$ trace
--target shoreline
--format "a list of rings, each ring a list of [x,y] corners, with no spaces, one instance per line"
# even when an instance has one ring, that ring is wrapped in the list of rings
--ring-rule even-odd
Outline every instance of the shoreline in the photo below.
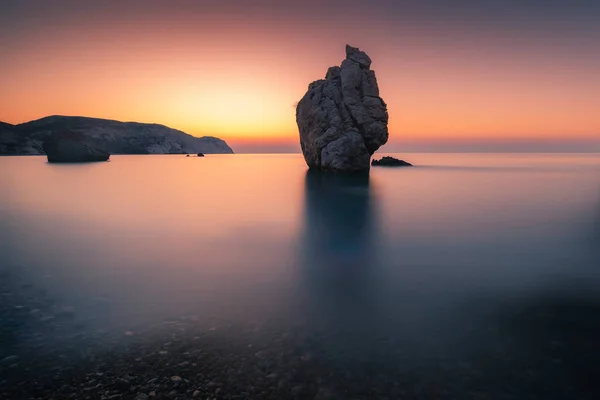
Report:
[[[195,399],[310,399],[314,400],[353,399],[426,399],[471,398],[479,399],[560,398],[593,399],[599,388],[592,382],[569,381],[564,373],[592,367],[593,357],[591,336],[578,330],[557,336],[556,328],[538,338],[538,346],[521,348],[503,340],[497,343],[498,348],[483,358],[467,353],[446,353],[445,346],[425,357],[390,337],[382,337],[371,343],[377,335],[375,330],[366,347],[348,348],[346,341],[357,332],[329,332],[314,330],[300,322],[295,326],[266,321],[237,325],[213,325],[194,316],[185,316],[142,326],[132,332],[115,329],[90,330],[78,325],[74,316],[78,311],[44,297],[42,293],[4,272],[0,286],[2,301],[0,305],[2,350],[0,358],[0,397],[8,399],[172,400]],[[533,334],[548,321],[547,310],[517,310],[508,317],[521,334]],[[575,303],[573,310],[581,312],[576,322],[589,318],[594,309]],[[359,332],[370,332],[370,327],[360,327]],[[572,312],[556,317],[571,318]]]

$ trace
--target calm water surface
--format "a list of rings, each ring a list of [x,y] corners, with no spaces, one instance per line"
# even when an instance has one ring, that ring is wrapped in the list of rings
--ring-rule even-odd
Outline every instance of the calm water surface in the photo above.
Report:
[[[71,331],[81,336],[99,331],[127,336],[184,317],[215,331],[263,326],[265,334],[302,332],[302,346],[323,360],[322,369],[334,371],[349,368],[364,378],[345,382],[355,397],[374,389],[367,375],[409,377],[412,391],[452,379],[464,392],[464,399],[506,390],[515,398],[593,398],[598,392],[593,374],[598,373],[600,325],[600,154],[408,154],[398,156],[418,166],[404,169],[372,168],[369,179],[349,178],[308,172],[301,155],[210,155],[204,158],[176,156],[113,156],[107,164],[49,165],[43,157],[0,157],[0,269],[5,279],[4,296],[36,293],[70,316],[71,325],[63,325],[60,335],[30,321],[3,329],[1,358],[25,349],[35,335],[43,336],[45,348],[64,346]]]

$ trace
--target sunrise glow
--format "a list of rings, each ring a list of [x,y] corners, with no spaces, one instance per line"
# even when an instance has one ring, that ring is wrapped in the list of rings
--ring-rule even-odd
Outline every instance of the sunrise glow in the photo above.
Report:
[[[3,62],[0,66],[0,121],[19,123],[49,115],[81,115],[129,121],[154,122],[180,129],[196,136],[213,135],[228,140],[249,142],[297,142],[294,104],[302,97],[309,82],[323,77],[328,67],[340,63],[346,42],[361,47],[372,57],[383,97],[389,107],[391,140],[480,139],[592,139],[600,135],[600,56],[593,50],[600,31],[568,30],[560,23],[532,27],[514,26],[512,30],[503,25],[475,26],[436,18],[424,24],[390,18],[376,11],[350,7],[348,14],[325,20],[313,9],[275,7],[270,2],[244,11],[210,2],[211,8],[196,7],[190,2],[176,2],[178,7],[164,8],[157,2],[137,10],[116,3],[106,8],[74,5],[59,13],[49,9],[42,22],[35,18],[35,9],[13,6],[13,19],[2,26]],[[354,26],[366,18],[371,22],[358,31]],[[564,35],[551,33],[562,26]]]

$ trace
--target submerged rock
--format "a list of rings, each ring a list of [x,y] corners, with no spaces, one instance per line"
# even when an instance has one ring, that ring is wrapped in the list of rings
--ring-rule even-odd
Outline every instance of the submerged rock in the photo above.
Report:
[[[403,160],[397,159],[393,157],[387,156],[385,156],[379,160],[373,159],[372,161],[372,165],[375,166],[387,166],[396,167],[407,166],[411,166],[413,165]]]
[[[111,155],[92,139],[80,133],[71,131],[53,132],[43,143],[43,149],[47,156],[49,162],[84,162],[107,161]]]
[[[371,60],[365,51],[346,45],[346,58],[339,67],[335,66],[328,69],[325,79],[319,80],[310,84],[307,92],[298,104],[296,111],[296,119],[299,130],[301,146],[305,160],[310,168],[343,171],[368,171],[370,167],[370,156],[388,140],[388,120],[387,105],[379,95],[379,90],[374,71],[370,69]]]
[[[15,355],[10,355],[12,356],[3,357],[5,358],[0,359],[0,365],[4,364],[6,365],[17,362],[19,359],[19,357]]]

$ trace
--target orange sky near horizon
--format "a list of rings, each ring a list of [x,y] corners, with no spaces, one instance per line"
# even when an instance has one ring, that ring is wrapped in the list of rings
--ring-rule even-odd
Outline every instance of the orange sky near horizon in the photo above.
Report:
[[[522,34],[516,29],[513,36],[483,31],[475,37],[472,32],[398,23],[388,19],[356,29],[351,15],[344,19],[315,19],[310,21],[279,19],[272,15],[255,18],[218,13],[166,16],[164,21],[146,17],[139,19],[74,19],[64,23],[49,24],[42,30],[25,31],[9,40],[0,39],[3,54],[0,69],[0,120],[15,124],[50,115],[76,115],[131,121],[160,123],[199,136],[210,135],[233,141],[297,141],[294,104],[302,97],[311,81],[322,78],[329,66],[341,64],[346,43],[360,47],[372,57],[383,99],[388,103],[390,137],[415,140],[458,139],[591,139],[600,136],[600,55],[592,50],[596,43],[594,35],[550,39],[543,34]]]

